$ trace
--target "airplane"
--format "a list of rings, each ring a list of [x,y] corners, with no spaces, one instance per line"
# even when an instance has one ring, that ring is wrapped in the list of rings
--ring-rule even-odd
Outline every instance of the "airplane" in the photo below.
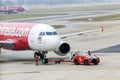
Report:
[[[7,14],[18,13],[21,12],[21,13],[25,12],[25,8],[22,6],[0,6],[0,12],[4,12],[2,13]]]
[[[62,35],[58,35],[55,29],[51,25],[45,24],[26,23],[20,23],[0,22],[0,48],[2,48],[14,50],[33,50],[35,51],[34,56],[34,58],[37,54],[38,55],[42,61],[42,63],[48,63],[48,61],[46,57],[46,55],[48,52],[49,51],[54,51],[57,55],[62,56],[64,56],[68,54],[70,50],[70,45],[66,42],[62,41],[62,38],[65,38],[71,36],[78,35],[82,35],[86,33],[92,32],[99,31],[101,30],[101,28],[97,29],[91,30],[80,32],[68,34]],[[103,31],[103,27],[102,27],[102,31]]]

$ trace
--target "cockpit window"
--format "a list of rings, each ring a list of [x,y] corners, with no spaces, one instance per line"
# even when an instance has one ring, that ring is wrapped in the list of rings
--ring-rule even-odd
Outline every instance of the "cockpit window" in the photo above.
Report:
[[[50,36],[57,35],[57,32],[42,32],[38,35],[41,36],[46,36],[44,35]]]
[[[53,32],[53,35],[57,35],[57,32]]]
[[[42,35],[42,31],[39,35],[40,37]]]
[[[42,32],[42,36],[46,35],[45,34],[45,32]]]
[[[52,32],[46,32],[46,35],[52,35]]]
[[[45,32],[42,32],[38,35],[40,36],[44,36],[45,34]]]

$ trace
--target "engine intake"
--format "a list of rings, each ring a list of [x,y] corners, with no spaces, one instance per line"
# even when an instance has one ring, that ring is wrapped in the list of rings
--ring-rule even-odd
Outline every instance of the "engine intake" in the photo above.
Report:
[[[56,54],[61,56],[65,56],[70,50],[70,45],[67,43],[62,43],[58,49],[56,50],[55,51]]]

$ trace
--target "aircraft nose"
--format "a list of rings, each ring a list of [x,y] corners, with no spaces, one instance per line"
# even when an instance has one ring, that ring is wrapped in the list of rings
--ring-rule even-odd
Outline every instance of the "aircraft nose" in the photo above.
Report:
[[[47,37],[44,44],[47,46],[45,47],[49,49],[49,50],[58,48],[60,44],[61,40],[60,37],[56,36],[50,36],[52,37]]]

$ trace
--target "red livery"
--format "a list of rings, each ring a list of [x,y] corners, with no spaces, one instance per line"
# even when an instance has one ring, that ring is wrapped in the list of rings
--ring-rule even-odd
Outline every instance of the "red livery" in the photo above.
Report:
[[[23,13],[25,10],[26,9],[22,6],[0,6],[0,12],[3,12],[5,14],[9,14],[21,12]]]

